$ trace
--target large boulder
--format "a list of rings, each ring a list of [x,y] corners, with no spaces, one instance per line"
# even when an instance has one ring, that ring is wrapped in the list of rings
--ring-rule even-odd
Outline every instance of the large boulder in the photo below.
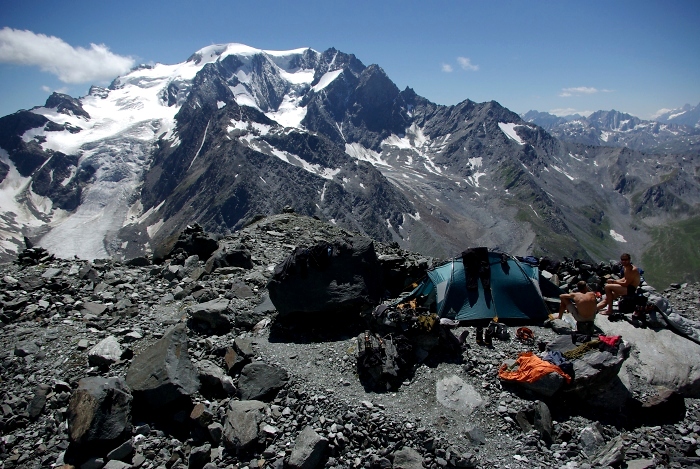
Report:
[[[610,321],[605,317],[597,316],[596,325],[608,335],[621,335],[634,351],[626,361],[620,372],[620,377],[626,385],[631,386],[635,379],[630,379],[633,375],[639,377],[649,385],[668,389],[677,393],[686,398],[700,398],[700,361],[696,358],[700,356],[700,344],[693,341],[669,329],[647,328],[636,327],[627,321]],[[665,314],[673,313],[670,309]]]
[[[124,380],[118,377],[105,378],[101,377],[89,377],[80,380],[70,399],[68,409],[68,432],[71,443],[97,445],[114,442],[127,435],[131,429],[131,415],[132,395]]]
[[[247,269],[251,269],[253,266],[252,258],[250,252],[244,248],[240,247],[235,247],[224,245],[214,252],[211,257],[207,260],[204,268],[206,272],[210,273],[217,269],[225,267],[235,267]]]
[[[180,234],[174,244],[170,245],[167,242],[163,245],[156,247],[154,254],[154,262],[160,262],[166,258],[172,257],[178,253],[186,253],[186,255],[196,255],[201,259],[208,259],[219,247],[218,242],[212,235],[205,233],[202,227],[195,222],[193,225],[188,225]]]
[[[331,243],[322,242],[310,248],[299,247],[284,261],[276,266],[273,276],[267,286],[271,300],[281,316],[295,313],[334,313],[360,310],[364,307],[377,304],[383,291],[381,269],[371,240],[358,236]]]
[[[199,389],[198,371],[192,363],[188,353],[186,324],[180,323],[168,330],[163,337],[134,358],[126,376],[126,381],[134,393],[135,404],[151,411],[155,411],[181,400],[188,398]]]

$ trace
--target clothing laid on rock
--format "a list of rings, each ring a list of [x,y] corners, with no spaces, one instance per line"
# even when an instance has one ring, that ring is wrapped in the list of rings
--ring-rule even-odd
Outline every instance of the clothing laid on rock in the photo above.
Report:
[[[570,376],[574,377],[574,369],[573,365],[569,360],[565,358],[561,352],[557,350],[553,350],[546,353],[542,358],[543,360],[551,363],[561,368],[564,372]]]
[[[571,382],[571,377],[567,374],[559,367],[549,362],[543,360],[531,352],[522,352],[519,356],[516,362],[518,368],[510,370],[506,364],[502,365],[498,373],[499,378],[506,381],[533,383],[545,376],[553,372],[563,376],[567,384]]]

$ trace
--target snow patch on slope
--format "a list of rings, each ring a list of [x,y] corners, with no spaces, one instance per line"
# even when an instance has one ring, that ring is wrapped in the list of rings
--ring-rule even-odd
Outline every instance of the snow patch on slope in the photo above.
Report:
[[[623,242],[623,243],[627,242],[625,238],[620,234],[611,229],[610,232],[611,237],[616,241],[619,242]]]
[[[350,156],[358,160],[366,161],[370,163],[375,166],[381,166],[390,167],[390,165],[385,161],[381,159],[381,155],[379,153],[365,147],[358,143],[347,144],[346,142],[345,148],[345,152]]]
[[[526,143],[517,133],[514,129],[517,127],[523,126],[521,125],[513,123],[505,123],[499,122],[498,125],[505,135],[516,142],[521,145],[525,145]]]
[[[23,238],[18,233],[22,228],[42,226],[43,221],[37,218],[22,200],[24,198],[31,180],[21,176],[5,150],[0,148],[0,161],[9,166],[9,170],[6,176],[0,184],[0,206],[3,210],[0,214],[0,249],[8,253],[13,253],[17,251],[18,246],[24,246]]]
[[[327,72],[323,75],[317,84],[312,87],[312,90],[317,93],[322,90],[326,87],[340,75],[343,71],[342,69],[338,69],[338,70]]]
[[[422,128],[414,122],[407,130],[403,137],[393,134],[386,138],[381,144],[383,151],[387,153],[392,151],[392,149],[401,150],[409,150],[422,160],[423,165],[428,172],[439,175],[443,172],[434,162],[431,155],[435,153],[434,145],[429,136],[425,135]],[[414,158],[408,156],[406,164],[410,166],[414,164]],[[439,145],[441,149],[444,144],[444,138]]]

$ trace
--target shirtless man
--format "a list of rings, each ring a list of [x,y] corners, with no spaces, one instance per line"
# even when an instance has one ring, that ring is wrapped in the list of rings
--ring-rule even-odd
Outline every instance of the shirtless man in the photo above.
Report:
[[[627,253],[623,253],[620,258],[624,271],[623,278],[619,280],[611,279],[607,279],[605,287],[605,299],[596,305],[598,310],[602,309],[607,307],[606,311],[599,314],[608,315],[612,313],[612,308],[613,300],[620,296],[634,294],[641,283],[641,276],[638,268],[631,263],[631,256]]]
[[[594,292],[589,290],[585,281],[579,281],[577,284],[577,291],[567,294],[560,295],[561,304],[560,305],[558,318],[561,319],[565,310],[572,314],[577,323],[577,332],[585,334],[592,335],[593,331],[593,324],[597,310],[597,300]]]

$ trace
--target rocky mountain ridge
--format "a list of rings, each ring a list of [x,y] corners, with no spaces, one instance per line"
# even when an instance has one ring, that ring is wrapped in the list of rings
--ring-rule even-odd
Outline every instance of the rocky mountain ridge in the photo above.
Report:
[[[668,111],[656,116],[655,120],[666,123],[674,123],[696,128],[700,126],[700,104],[693,106],[689,104],[686,104],[680,108]]]
[[[700,141],[700,119],[693,118],[693,113],[697,114],[700,105],[692,109],[687,105],[684,112],[671,111],[653,121],[640,119],[632,115],[613,110],[609,111],[597,111],[586,117],[578,115],[557,116],[544,112],[530,111],[522,115],[524,120],[539,125],[558,138],[563,140],[587,145],[625,147],[644,152],[655,153],[686,153],[697,154]],[[680,118],[686,115],[690,120]],[[674,115],[678,118],[668,118]]]
[[[88,95],[79,99],[57,94],[50,97],[46,105],[0,118],[0,193],[4,202],[0,225],[3,252],[10,256],[22,247],[24,234],[48,250],[63,256],[132,258],[169,244],[192,219],[221,236],[239,229],[260,215],[281,213],[285,207],[433,257],[450,257],[470,245],[483,245],[520,255],[572,255],[597,261],[614,257],[626,250],[638,257],[656,250],[658,225],[696,219],[700,194],[697,155],[647,154],[625,148],[591,146],[560,140],[495,102],[477,103],[467,100],[454,106],[437,106],[408,88],[400,91],[379,66],[362,64],[355,56],[332,49],[322,52],[305,49],[281,52],[262,51],[235,43],[205,47],[181,64],[142,66],[115,80],[108,89],[93,87]],[[689,275],[698,270],[683,255],[675,266]]]

